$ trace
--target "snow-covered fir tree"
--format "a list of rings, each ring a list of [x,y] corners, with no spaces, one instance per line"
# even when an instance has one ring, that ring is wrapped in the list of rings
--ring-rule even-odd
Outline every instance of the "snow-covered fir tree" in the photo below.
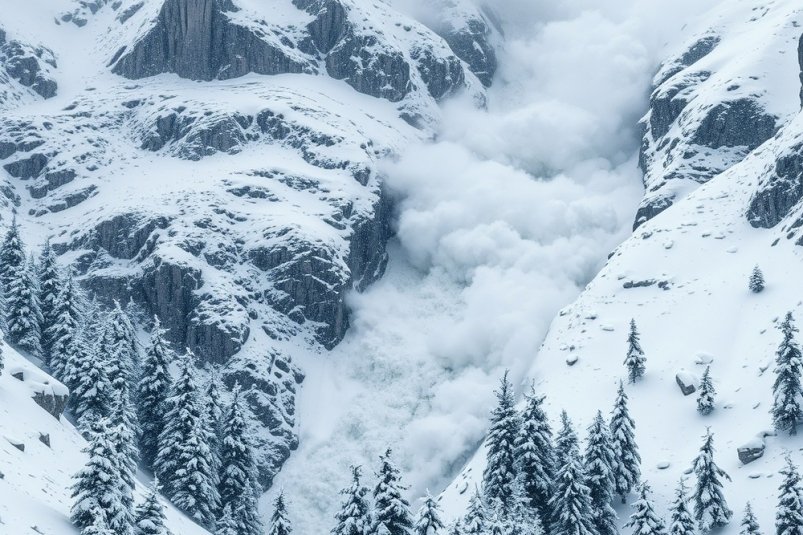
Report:
[[[216,522],[214,531],[215,535],[239,535],[239,531],[230,506],[226,505],[223,509],[221,514]]]
[[[634,383],[643,376],[646,370],[646,358],[640,343],[640,336],[634,318],[630,323],[630,328],[627,340],[628,347],[626,357],[624,363],[628,371],[629,382]]]
[[[225,416],[220,447],[220,467],[218,489],[221,507],[229,505],[241,535],[260,535],[262,531],[253,490],[258,484],[256,480],[256,463],[250,439],[250,435],[242,404],[239,386],[235,386],[231,403]]]
[[[164,493],[172,500],[174,504],[203,525],[212,527],[219,507],[219,501],[216,486],[216,476],[212,468],[213,461],[212,454],[207,444],[201,405],[198,396],[197,383],[189,355],[182,358],[180,374],[174,385],[172,394],[168,401],[168,409],[165,419],[165,426],[159,438],[159,448],[154,465],[154,471],[163,485]]]
[[[707,415],[713,411],[715,403],[715,397],[716,391],[710,375],[710,366],[707,366],[703,374],[700,384],[697,400],[697,409],[700,414]]]
[[[139,441],[140,454],[143,462],[147,467],[152,467],[157,454],[159,437],[165,425],[167,402],[172,386],[172,378],[169,372],[169,364],[174,359],[165,339],[165,330],[161,328],[159,320],[155,317],[154,325],[141,367],[141,371],[137,391],[137,409],[140,426]]]
[[[776,535],[803,535],[803,490],[799,473],[789,454],[787,454],[784,467],[780,472],[783,479],[779,488],[779,498],[775,519]]]
[[[222,423],[223,411],[220,390],[220,378],[216,371],[213,371],[206,386],[204,397],[204,419],[206,436],[206,440],[213,454],[213,467],[216,474],[221,474],[221,445]],[[238,389],[238,397],[239,399],[239,386]]]
[[[134,531],[133,535],[170,535],[165,525],[165,519],[164,508],[159,499],[158,488],[158,480],[154,480],[144,501],[137,506],[134,517]]]
[[[479,535],[485,533],[488,522],[488,518],[482,496],[478,488],[476,488],[470,499],[463,522],[464,530],[467,535]]]
[[[666,535],[666,530],[663,520],[656,513],[650,496],[651,490],[647,482],[642,482],[639,487],[639,497],[633,505],[634,511],[625,527],[633,527],[633,535]]]
[[[728,524],[732,515],[732,511],[728,507],[723,491],[721,477],[730,480],[728,475],[720,468],[716,464],[713,457],[714,453],[713,436],[709,429],[706,433],[703,444],[698,455],[693,464],[693,469],[697,479],[693,495],[695,517],[699,529],[703,532],[707,532],[711,530]]]
[[[110,352],[115,354],[120,361],[120,366],[121,372],[130,380],[137,375],[137,368],[139,364],[139,358],[138,343],[133,325],[128,315],[122,308],[118,302],[114,300],[114,305],[108,315],[108,320],[104,326],[108,342],[111,345]]]
[[[444,526],[440,516],[440,508],[436,499],[427,491],[427,493],[423,500],[422,506],[419,510],[415,528],[415,535],[437,535],[443,532]]]
[[[755,293],[759,293],[763,291],[765,287],[765,282],[763,274],[758,265],[753,268],[749,280],[749,288],[751,292]]]
[[[38,270],[38,300],[41,310],[42,322],[40,329],[42,336],[42,343],[43,355],[45,364],[50,364],[51,347],[50,328],[56,324],[58,318],[57,301],[62,284],[60,271],[48,238],[39,257]]]
[[[292,526],[288,517],[287,512],[286,503],[283,491],[280,491],[273,502],[274,510],[270,520],[270,526],[269,535],[290,535],[292,532]]]
[[[797,424],[803,414],[800,399],[803,390],[801,386],[801,374],[803,370],[803,359],[800,348],[795,339],[795,333],[799,331],[794,324],[794,319],[791,312],[788,312],[780,327],[783,339],[776,353],[775,380],[773,386],[774,400],[772,410],[772,415],[775,428],[779,431],[788,430],[789,434],[796,434]]]
[[[559,468],[554,485],[555,491],[550,503],[550,507],[554,515],[551,533],[555,535],[596,535],[594,523],[590,491],[585,482],[585,475],[580,457],[579,448],[576,440],[567,442],[568,448],[560,457],[562,464]],[[569,434],[574,435],[573,430]]]
[[[401,485],[401,478],[399,470],[392,461],[392,452],[389,447],[380,458],[380,466],[377,476],[378,481],[373,491],[374,505],[374,532],[382,523],[390,535],[409,535],[413,529],[414,524],[408,501],[402,495],[402,491],[406,488]]]
[[[618,535],[617,514],[611,505],[615,489],[613,471],[613,453],[610,436],[607,424],[599,410],[588,431],[587,445],[585,450],[584,467],[586,477],[585,481],[590,491],[593,521],[596,535]]]
[[[75,363],[74,380],[70,382],[72,390],[71,402],[80,428],[86,431],[91,428],[92,422],[109,416],[113,407],[114,399],[113,389],[108,373],[105,360],[98,357],[94,347],[88,347],[77,355],[80,359]]]
[[[338,523],[332,530],[332,535],[371,535],[371,517],[370,506],[367,500],[368,490],[361,482],[361,470],[359,466],[352,466],[352,484],[340,491],[344,498],[340,508],[335,517]]]
[[[670,508],[670,520],[669,535],[695,535],[696,531],[696,524],[689,508],[685,481],[681,479],[676,490],[675,497]]]
[[[135,487],[135,478],[137,466],[138,454],[136,446],[136,429],[126,416],[130,410],[124,406],[131,402],[127,399],[118,395],[114,402],[109,421],[109,428],[110,438],[118,455],[121,491],[121,498],[127,510],[133,511],[133,491]]]
[[[622,503],[626,503],[626,497],[633,490],[640,480],[640,466],[641,460],[634,434],[635,424],[629,414],[627,402],[628,398],[625,392],[623,384],[620,382],[617,395],[609,425],[613,455],[613,469],[615,490],[621,497]]]
[[[511,509],[514,504],[516,481],[515,458],[515,445],[519,428],[519,422],[515,404],[513,389],[506,371],[502,378],[499,389],[495,392],[497,399],[497,405],[492,412],[490,428],[486,439],[487,451],[487,463],[483,475],[483,489],[486,500],[490,503],[498,500],[503,511]]]
[[[555,463],[552,439],[552,433],[547,415],[543,409],[544,396],[536,396],[534,388],[530,395],[525,396],[526,402],[521,418],[521,423],[516,442],[515,456],[518,475],[518,483],[526,504],[537,512],[542,524],[546,524],[551,516],[548,506],[548,502],[552,495],[552,484],[555,473]]]
[[[94,422],[90,431],[89,444],[85,450],[89,457],[87,465],[76,474],[72,490],[73,504],[71,510],[71,520],[74,525],[82,530],[94,524],[98,515],[102,515],[102,519],[115,535],[128,535],[131,531],[131,512],[121,494],[120,460],[111,437],[107,420],[102,418]]]
[[[16,219],[16,214],[14,214],[11,225],[5,235],[0,253],[0,282],[4,296],[7,292],[11,281],[16,275],[26,264],[26,257],[23,243],[19,234],[19,228]]]
[[[566,464],[566,459],[570,451],[579,449],[579,441],[567,412],[563,410],[560,417],[561,421],[561,426],[556,435],[554,451],[555,463],[556,469],[560,469],[560,467]]]
[[[68,272],[61,283],[53,305],[53,320],[44,332],[47,348],[50,369],[55,377],[60,380],[66,382],[66,371],[67,363],[71,361],[72,352],[75,348],[74,339],[77,335],[82,316],[79,303],[79,296],[71,274]]]
[[[5,293],[5,320],[9,341],[34,356],[39,358],[43,357],[41,342],[41,327],[43,321],[39,305],[36,275],[32,263],[27,261],[19,270],[9,275],[8,283]]]
[[[743,517],[741,522],[740,535],[761,535],[760,527],[752,509],[749,500],[746,504]]]

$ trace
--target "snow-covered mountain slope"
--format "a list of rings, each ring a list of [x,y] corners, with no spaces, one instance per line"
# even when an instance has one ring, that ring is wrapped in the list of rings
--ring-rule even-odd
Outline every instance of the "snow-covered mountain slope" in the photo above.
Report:
[[[777,328],[788,310],[799,320],[803,317],[799,272],[802,252],[798,235],[801,193],[800,152],[803,115],[799,114],[798,40],[802,14],[793,2],[776,2],[758,7],[740,3],[718,45],[705,58],[716,62],[717,73],[743,72],[751,97],[776,116],[778,132],[755,147],[743,145],[737,158],[727,145],[702,150],[688,143],[698,130],[684,126],[698,110],[730,109],[732,74],[710,88],[705,81],[692,91],[687,107],[668,131],[684,151],[702,154],[717,165],[700,168],[702,185],[675,191],[678,195],[612,253],[605,266],[576,301],[557,315],[519,390],[528,389],[531,379],[537,391],[544,394],[554,421],[565,408],[580,431],[589,426],[597,409],[610,412],[619,380],[628,379],[623,363],[630,319],[637,321],[647,358],[647,374],[641,382],[626,386],[642,458],[642,475],[654,488],[659,511],[665,515],[678,480],[688,472],[707,428],[715,435],[716,461],[733,479],[725,484],[725,496],[737,517],[724,532],[738,533],[738,516],[749,499],[764,530],[772,529],[777,499],[778,472],[788,451],[795,462],[802,462],[800,437],[775,436],[771,418],[774,354],[782,338]],[[452,517],[462,513],[469,496],[466,490],[481,477],[486,455],[481,448],[445,492],[443,503]],[[704,417],[696,411],[696,394],[684,395],[677,379],[697,383],[709,364],[717,395],[714,413]],[[743,120],[714,122],[722,140],[756,124]],[[748,290],[748,279],[755,264],[767,275],[767,289],[757,294]],[[737,451],[741,447],[755,448],[761,457],[746,464]],[[659,164],[646,177],[660,177],[676,168]],[[726,35],[741,35],[745,47],[726,45]],[[767,39],[747,40],[746,32],[766,32]],[[623,521],[631,511],[627,506],[617,509]],[[742,70],[747,62],[755,69],[753,78]],[[656,97],[662,86],[653,93],[651,114],[656,114]],[[648,126],[645,143],[648,147],[654,140]],[[653,191],[647,189],[645,203],[651,202]],[[714,21],[722,20],[720,11],[713,12]],[[672,59],[661,71],[671,70]],[[756,54],[744,56],[747,47]]]
[[[63,535],[75,532],[68,518],[72,501],[70,497],[74,474],[85,464],[87,457],[82,451],[87,443],[61,413],[67,389],[7,345],[2,344],[5,367],[0,378],[0,479],[0,533],[25,535]],[[203,535],[209,533],[167,504],[166,515],[169,528],[177,535]],[[134,498],[139,502],[143,499],[147,484],[138,483]],[[32,398],[39,395],[41,405]],[[49,413],[46,408],[52,410],[56,415]]]
[[[0,155],[5,206],[16,211],[27,243],[35,249],[49,236],[62,261],[78,270],[82,284],[103,300],[135,301],[147,315],[158,315],[176,346],[189,348],[200,357],[199,366],[221,366],[226,383],[244,385],[251,409],[262,425],[262,481],[268,484],[296,444],[295,393],[304,376],[287,348],[332,347],[342,339],[350,322],[345,293],[365,288],[384,273],[391,209],[377,171],[377,161],[399,152],[412,141],[430,137],[440,118],[439,101],[463,91],[481,105],[495,65],[488,40],[494,35],[484,14],[457,1],[444,4],[454,13],[435,25],[437,32],[387,4],[352,1],[259,3],[247,0],[33,1],[0,18],[10,49],[32,62],[24,77],[15,71],[16,59],[4,62]]]

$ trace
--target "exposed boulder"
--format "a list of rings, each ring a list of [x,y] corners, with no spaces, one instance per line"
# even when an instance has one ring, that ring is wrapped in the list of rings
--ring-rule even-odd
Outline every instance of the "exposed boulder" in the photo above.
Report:
[[[137,79],[168,72],[175,73],[182,77],[197,80],[228,79],[242,76],[250,72],[265,74],[312,72],[313,66],[297,53],[291,53],[292,47],[282,44],[276,35],[235,24],[227,14],[235,9],[227,0],[166,0],[154,25],[133,45],[119,49],[112,61],[112,71],[128,78]],[[286,41],[292,37],[281,36]]]
[[[699,382],[698,378],[693,374],[684,370],[680,370],[676,375],[675,379],[678,386],[684,396],[688,396],[696,391],[696,386]]]
[[[740,461],[744,464],[748,464],[763,456],[766,446],[765,441],[765,437],[774,435],[774,432],[763,431],[765,432],[758,433],[754,438],[737,448],[737,453]]]

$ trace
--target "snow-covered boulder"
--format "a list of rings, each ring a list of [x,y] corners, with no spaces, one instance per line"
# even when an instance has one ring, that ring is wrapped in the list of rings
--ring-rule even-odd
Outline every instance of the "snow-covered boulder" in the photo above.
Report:
[[[687,396],[695,392],[698,384],[700,380],[695,375],[685,370],[681,370],[676,373],[675,378],[677,384],[684,396]]]

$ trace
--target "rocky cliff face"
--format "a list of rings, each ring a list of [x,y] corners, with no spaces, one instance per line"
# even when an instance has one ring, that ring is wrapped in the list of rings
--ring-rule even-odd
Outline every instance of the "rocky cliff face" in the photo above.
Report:
[[[57,89],[57,84],[53,77],[53,71],[58,67],[53,52],[45,47],[32,45],[19,40],[10,38],[0,25],[0,110],[9,108],[36,97],[49,98],[55,96]]]
[[[281,1],[265,8],[236,0],[132,0],[95,4],[60,15],[61,28],[87,36],[78,52],[96,59],[98,72],[85,89],[61,98],[60,105],[34,111],[17,105],[0,119],[0,153],[6,205],[15,209],[29,235],[48,236],[63,262],[73,265],[83,285],[102,301],[132,301],[143,317],[158,316],[175,346],[195,352],[200,369],[218,368],[228,384],[239,382],[261,427],[262,482],[269,483],[296,445],[295,398],[304,375],[287,350],[303,346],[317,352],[338,344],[349,326],[348,291],[364,289],[384,274],[392,207],[377,170],[377,163],[409,142],[431,134],[424,127],[437,121],[437,101],[463,89],[481,93],[481,83],[440,35],[384,5],[347,0]]]

